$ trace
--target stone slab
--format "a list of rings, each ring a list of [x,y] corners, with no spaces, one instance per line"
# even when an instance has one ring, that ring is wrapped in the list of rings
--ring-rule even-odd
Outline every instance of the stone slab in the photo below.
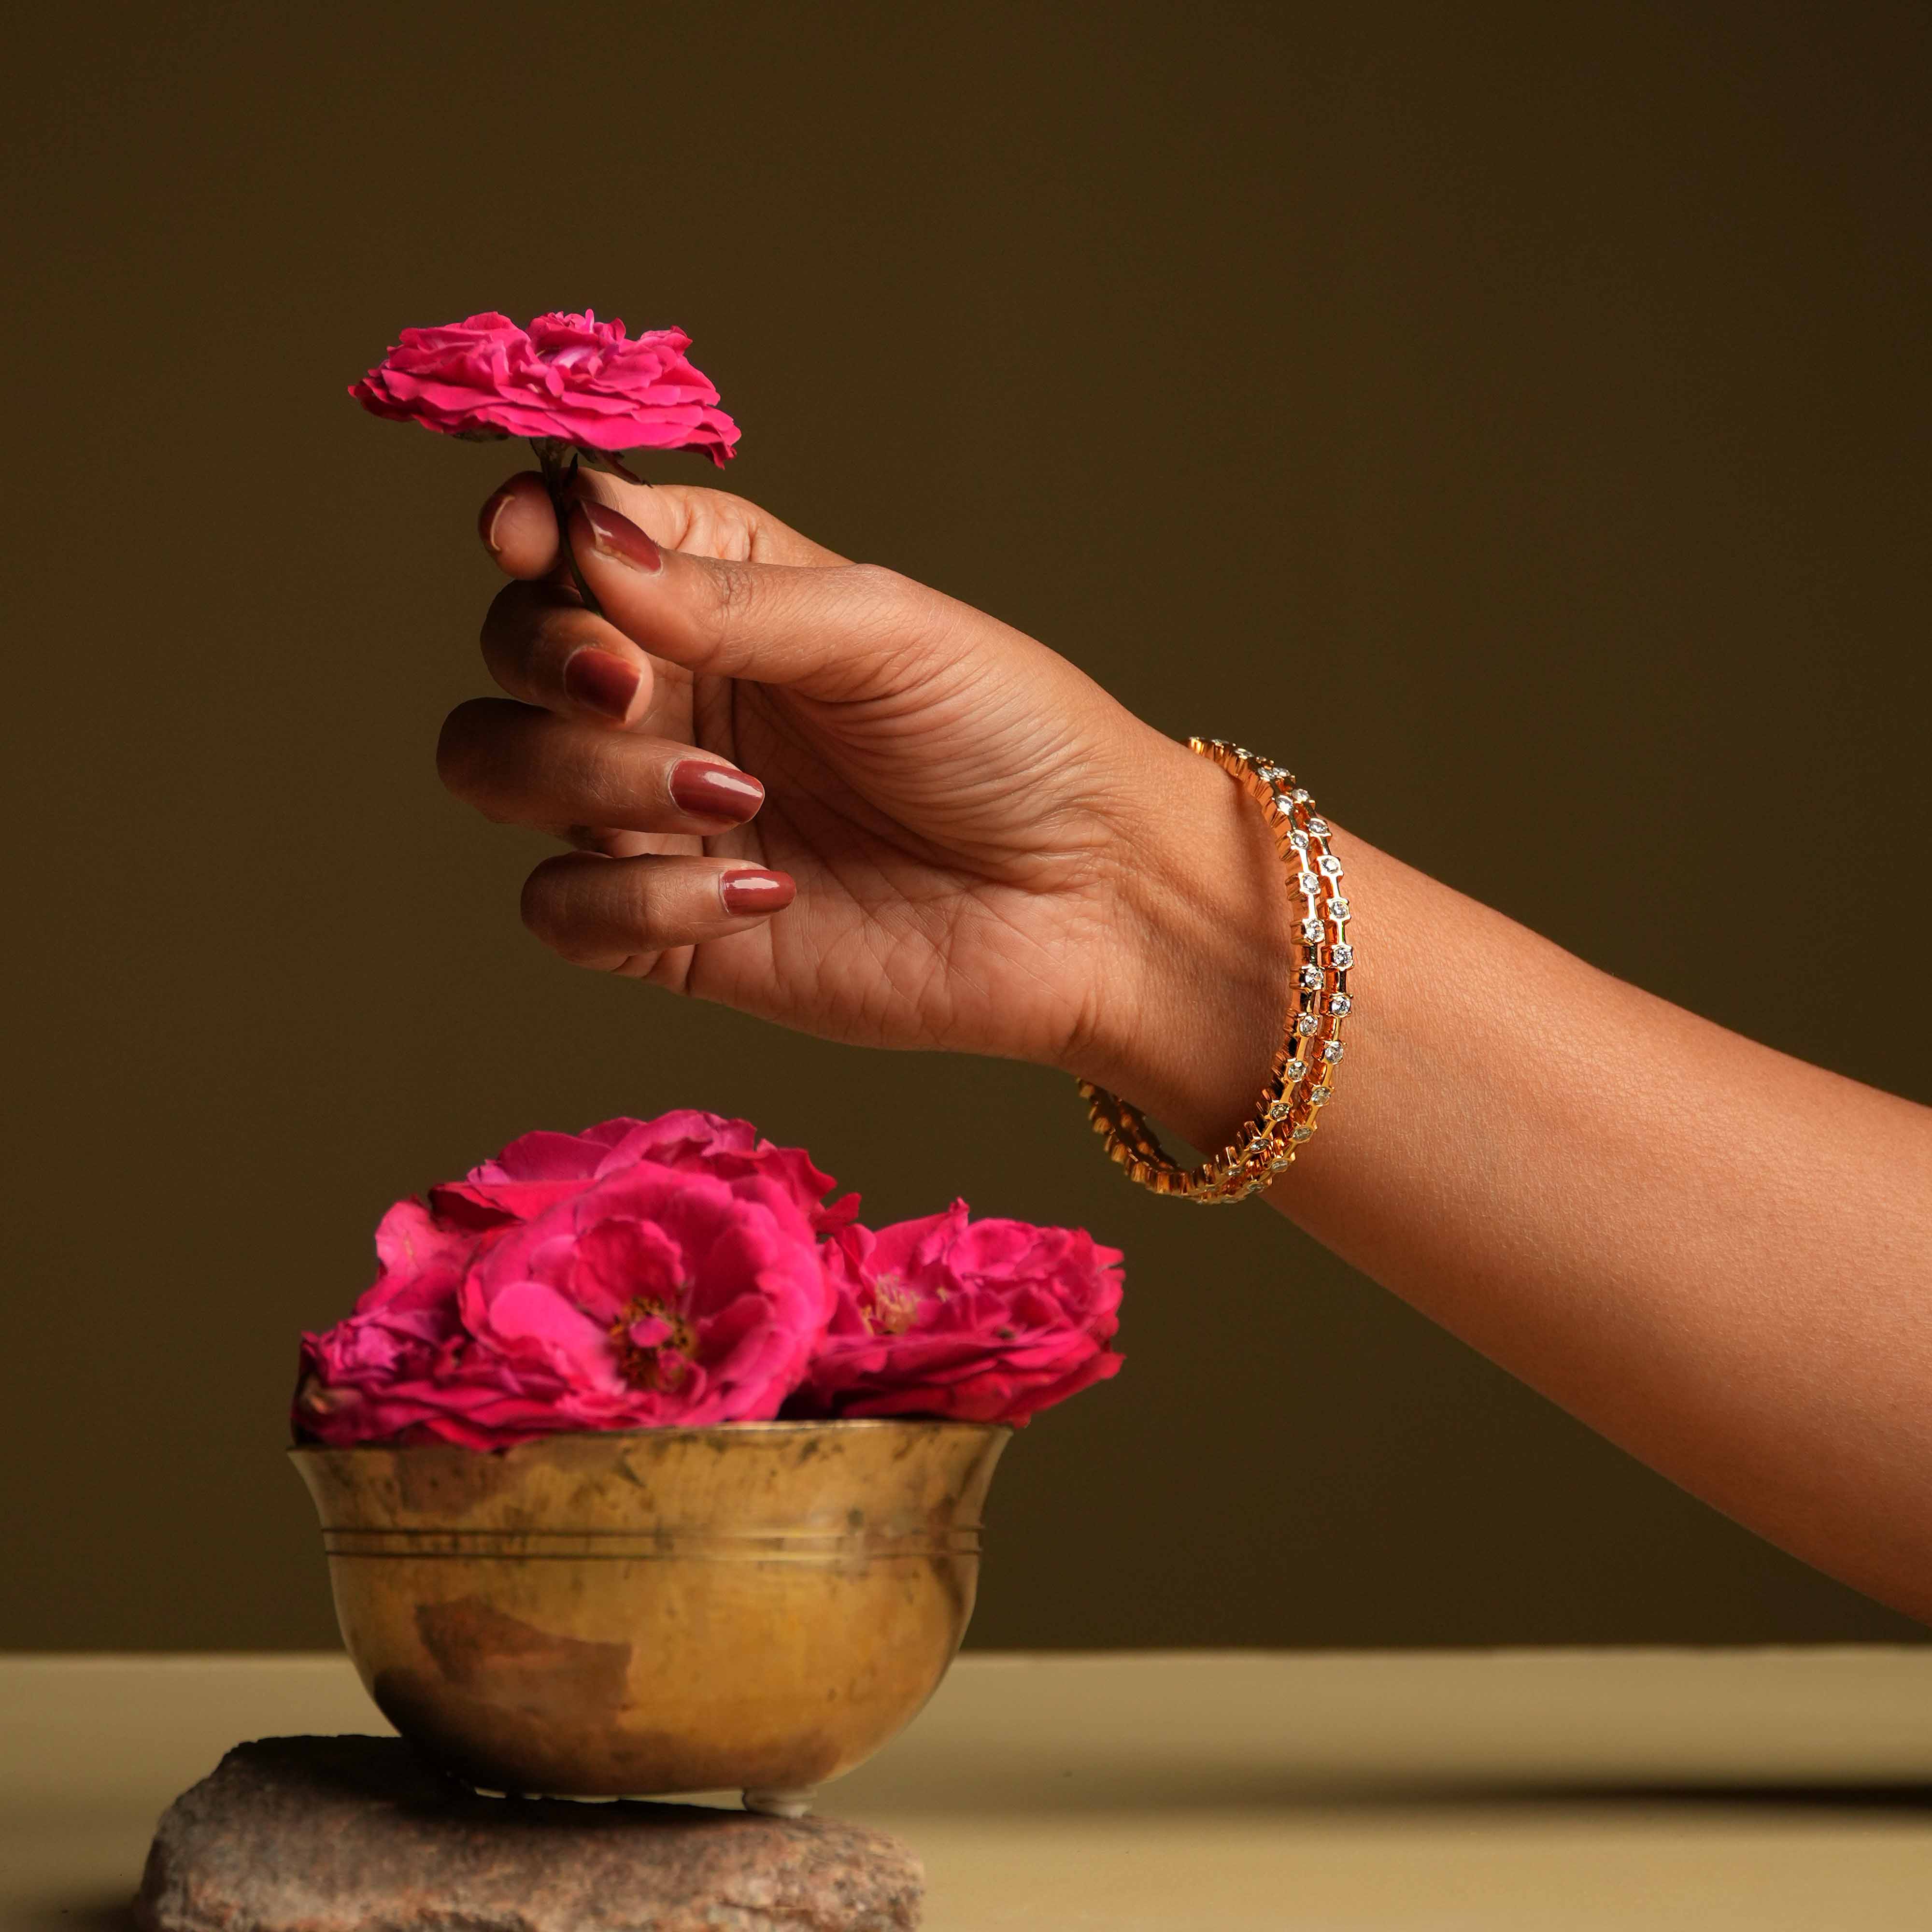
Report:
[[[924,1874],[908,1847],[881,1831],[824,1818],[788,1819],[669,1803],[489,1798],[470,1792],[425,1763],[400,1738],[345,1736],[268,1738],[236,1747],[211,1775],[177,1798],[159,1822],[134,1912],[142,1932],[909,1932],[920,1923]]]

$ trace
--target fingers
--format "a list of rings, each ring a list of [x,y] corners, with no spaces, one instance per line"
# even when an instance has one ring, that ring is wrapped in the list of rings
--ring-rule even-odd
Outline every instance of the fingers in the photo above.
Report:
[[[663,548],[649,533],[608,506],[579,500],[568,510],[568,533],[576,563],[610,624],[646,652],[698,674],[796,686],[808,694],[832,698],[870,694],[939,651],[963,608],[886,570],[855,564],[814,568],[701,558]]]
[[[568,487],[572,494],[612,506],[665,548],[708,556],[799,566],[837,565],[844,560],[806,538],[754,504],[724,491],[673,485],[638,486],[602,472],[580,471]],[[553,571],[560,556],[556,518],[543,480],[533,471],[513,477],[493,494],[479,512],[478,532],[491,556],[508,574],[522,579],[540,578]]]
[[[492,674],[506,691],[526,702],[607,723],[634,724],[647,715],[653,692],[652,655],[696,673],[795,685],[809,694],[833,698],[874,694],[968,642],[964,607],[888,572],[864,566],[778,566],[691,556],[663,548],[642,529],[606,506],[576,502],[568,512],[574,555],[603,614],[600,616],[555,581],[518,581],[498,594],[484,623],[482,647]]]
[[[496,699],[480,699],[460,705],[446,719],[436,754],[439,773],[450,790],[494,821],[550,829],[572,826],[709,836],[751,820],[764,802],[764,788],[757,779],[717,758],[666,740],[602,729],[555,716],[545,710]]]
[[[493,671],[511,694],[582,715],[632,724],[647,706],[646,652],[698,673],[796,685],[808,694],[832,698],[874,693],[906,670],[927,662],[959,628],[964,608],[884,569],[848,563],[798,536],[751,504],[719,492],[627,484],[603,472],[580,472],[570,484],[566,522],[573,562],[609,623],[584,609],[565,581],[554,506],[542,478],[530,472],[512,478],[483,505],[478,530],[495,559],[519,583],[496,600],[484,639]],[[580,654],[594,646],[616,663]]]
[[[648,656],[608,622],[587,610],[574,595],[548,584],[520,582],[507,587],[494,599],[481,633],[483,654],[491,674],[506,693],[526,703],[604,724],[633,724],[648,716],[656,682]]]
[[[567,960],[596,970],[622,970],[643,956],[713,940],[753,928],[791,903],[796,888],[789,875],[724,859],[660,856],[618,859],[570,853],[547,860],[529,877],[522,896],[524,922],[541,940]]]
[[[485,501],[478,514],[478,534],[493,558],[508,575],[521,579],[537,579],[550,572],[560,556],[555,517],[542,479],[536,472],[524,472],[512,478]]]

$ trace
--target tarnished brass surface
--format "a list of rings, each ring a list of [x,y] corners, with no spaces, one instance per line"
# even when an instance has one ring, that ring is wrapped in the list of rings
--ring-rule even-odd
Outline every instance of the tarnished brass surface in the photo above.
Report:
[[[489,1790],[589,1796],[746,1787],[785,1790],[810,1786],[859,1765],[906,1724],[937,1688],[963,1636],[975,1599],[981,1508],[1007,1428],[926,1421],[862,1420],[560,1436],[487,1455],[442,1444],[290,1451],[318,1507],[343,1638],[370,1694],[400,1731],[463,1778]]]

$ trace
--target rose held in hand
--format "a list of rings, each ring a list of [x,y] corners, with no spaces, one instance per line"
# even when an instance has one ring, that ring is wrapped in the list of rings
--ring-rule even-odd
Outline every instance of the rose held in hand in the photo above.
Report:
[[[539,315],[524,330],[501,314],[486,311],[452,325],[406,329],[387,356],[348,392],[371,413],[472,440],[516,436],[595,452],[699,448],[720,466],[732,454],[740,433],[710,381],[685,355],[691,339],[676,327],[648,331],[631,338],[621,320],[602,323],[590,311]]]
[[[526,436],[538,461],[567,556],[566,493],[582,464],[631,477],[616,452],[700,448],[720,466],[734,454],[740,430],[718,405],[718,390],[685,355],[690,338],[675,327],[628,338],[622,320],[601,324],[590,311],[542,314],[524,329],[498,312],[478,313],[457,324],[410,329],[348,393],[374,414],[470,440]],[[573,559],[571,574],[585,608],[598,608]]]

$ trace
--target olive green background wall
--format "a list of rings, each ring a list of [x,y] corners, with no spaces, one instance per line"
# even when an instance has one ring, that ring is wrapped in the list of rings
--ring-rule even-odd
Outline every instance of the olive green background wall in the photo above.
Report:
[[[493,583],[470,519],[511,458],[366,418],[342,390],[406,322],[574,305],[687,328],[747,431],[730,484],[848,554],[893,565],[1030,628],[1168,730],[1230,733],[1292,760],[1349,826],[1661,994],[1860,1078],[1932,1100],[1924,977],[1932,220],[1928,14],[1909,6],[482,6],[41,9],[9,63],[8,719],[6,1321],[0,1359],[0,1646],[302,1647],[334,1637],[309,1506],[280,1454],[297,1330],[338,1317],[367,1280],[378,1211],[530,1127],[704,1103],[803,1142],[887,1218],[967,1195],[980,1210],[1084,1223],[1130,1256],[1126,1373],[1022,1436],[999,1482],[977,1642],[1040,1646],[1787,1640],[1916,1634],[1677,1494],[1257,1208],[1208,1214],[1137,1196],[1100,1161],[1069,1083],[1037,1069],[844,1050],[561,965],[518,928],[517,888],[542,842],[475,821],[439,790],[430,752],[443,710],[483,684],[473,637]],[[1628,1105],[1663,1113],[1673,1096],[1630,1068]]]

